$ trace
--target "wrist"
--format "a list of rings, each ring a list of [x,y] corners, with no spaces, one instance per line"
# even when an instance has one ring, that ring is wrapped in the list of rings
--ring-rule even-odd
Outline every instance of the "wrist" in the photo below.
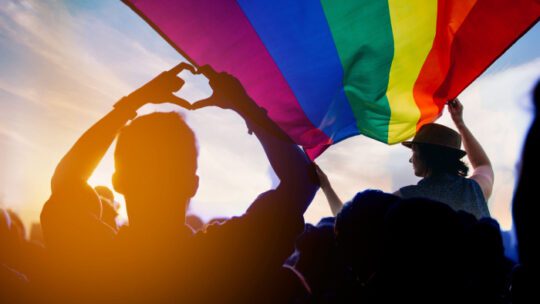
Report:
[[[237,112],[245,121],[248,129],[248,133],[252,135],[256,126],[265,125],[265,122],[268,118],[267,113],[265,109],[254,104],[254,106],[244,107],[242,109],[238,109]]]
[[[246,96],[245,96],[241,98],[237,98],[235,103],[234,110],[243,116],[248,116],[257,115],[260,111],[262,108],[257,105],[250,97]]]
[[[263,108],[258,105],[248,97],[247,98],[247,99],[240,102],[237,105],[233,110],[236,112],[245,119],[252,120],[258,120],[262,118],[267,116],[267,111]]]
[[[130,116],[129,118],[132,119],[137,115],[137,110],[142,106],[140,102],[139,102],[134,98],[128,95],[123,97],[119,100],[113,105],[114,110],[123,113]]]
[[[461,129],[466,128],[465,122],[462,120],[454,120],[454,123],[457,129]]]
[[[320,183],[319,185],[321,189],[322,189],[324,193],[329,193],[333,190],[332,189],[329,183]]]

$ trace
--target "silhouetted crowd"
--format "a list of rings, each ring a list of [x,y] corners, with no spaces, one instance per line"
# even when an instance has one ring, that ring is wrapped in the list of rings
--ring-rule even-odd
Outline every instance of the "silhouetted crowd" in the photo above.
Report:
[[[538,303],[538,234],[535,221],[539,214],[534,175],[538,172],[539,121],[535,118],[524,147],[521,172],[513,204],[514,222],[519,243],[519,264],[505,257],[500,227],[493,218],[478,218],[464,211],[456,211],[446,204],[425,198],[404,198],[377,190],[363,190],[344,205],[336,216],[321,219],[316,225],[304,224],[303,215],[319,188],[319,181],[313,164],[304,154],[247,95],[238,81],[226,73],[217,73],[207,66],[195,71],[206,75],[214,92],[210,99],[187,105],[182,99],[172,101],[191,110],[211,105],[237,112],[245,121],[250,132],[257,136],[280,183],[276,188],[260,194],[242,216],[216,219],[206,224],[194,215],[186,215],[187,207],[198,186],[196,136],[177,113],[156,113],[136,118],[136,110],[146,103],[172,102],[170,93],[177,90],[184,84],[175,74],[188,67],[181,65],[160,75],[116,104],[113,110],[83,134],[58,165],[51,182],[51,194],[41,213],[42,240],[28,240],[22,220],[11,210],[0,209],[0,303]],[[118,206],[112,191],[104,187],[91,188],[86,182],[106,151],[116,139],[114,189],[125,197],[129,224],[117,225]],[[537,112],[540,100],[540,84],[534,93]]]

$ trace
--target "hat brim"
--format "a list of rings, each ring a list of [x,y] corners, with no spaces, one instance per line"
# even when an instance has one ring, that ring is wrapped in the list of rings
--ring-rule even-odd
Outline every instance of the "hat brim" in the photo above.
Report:
[[[404,141],[406,142],[402,142],[402,145],[408,148],[412,148],[412,146],[413,142],[411,141]]]
[[[460,158],[464,157],[467,153],[464,151],[460,149],[456,149],[454,148],[436,144],[419,142],[409,141],[404,141],[406,142],[402,142],[402,145],[408,148],[412,148],[413,143],[414,144],[418,144],[429,145],[440,147],[457,154],[459,157]]]

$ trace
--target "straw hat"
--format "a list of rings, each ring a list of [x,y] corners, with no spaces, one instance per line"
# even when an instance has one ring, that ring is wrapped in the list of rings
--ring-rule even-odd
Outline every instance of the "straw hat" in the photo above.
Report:
[[[466,155],[466,152],[460,149],[461,147],[461,138],[460,134],[452,129],[442,125],[433,123],[423,125],[415,136],[412,141],[406,141],[402,143],[405,147],[411,148],[413,144],[426,144],[433,145],[445,148],[458,154],[460,158]]]

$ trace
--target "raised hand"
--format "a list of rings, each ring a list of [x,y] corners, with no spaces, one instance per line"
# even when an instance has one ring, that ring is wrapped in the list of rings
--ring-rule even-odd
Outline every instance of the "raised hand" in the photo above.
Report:
[[[186,82],[177,76],[182,70],[188,70],[195,74],[195,68],[184,62],[182,62],[170,70],[163,72],[129,95],[129,98],[135,101],[139,104],[142,105],[146,103],[165,103],[167,102],[176,104],[187,109],[191,109],[191,104],[183,99],[174,95],[174,92],[178,91]]]
[[[339,197],[332,186],[327,176],[324,172],[319,166],[315,164],[315,168],[318,178],[320,187],[324,194],[327,199],[330,209],[335,217],[341,210],[343,206],[343,202]]]
[[[469,160],[472,166],[473,170],[472,176],[470,178],[475,180],[480,186],[486,200],[490,197],[493,188],[494,178],[494,172],[489,158],[483,148],[465,124],[463,117],[463,106],[457,98],[448,102],[448,110],[462,138],[463,144]]]
[[[447,103],[449,113],[450,113],[451,117],[455,124],[459,127],[464,125],[463,114],[463,106],[460,101],[457,98],[452,100]]]
[[[319,181],[320,186],[322,189],[326,189],[330,187],[330,183],[328,178],[324,171],[317,165],[315,163],[315,167],[316,171]]]
[[[240,81],[231,75],[225,72],[217,73],[214,69],[207,65],[206,65],[199,68],[198,73],[201,73],[207,77],[213,90],[212,96],[206,99],[196,102],[191,105],[191,109],[197,109],[209,106],[216,106],[225,109],[231,109],[237,112],[242,113],[249,110],[255,105],[248,96]]]

